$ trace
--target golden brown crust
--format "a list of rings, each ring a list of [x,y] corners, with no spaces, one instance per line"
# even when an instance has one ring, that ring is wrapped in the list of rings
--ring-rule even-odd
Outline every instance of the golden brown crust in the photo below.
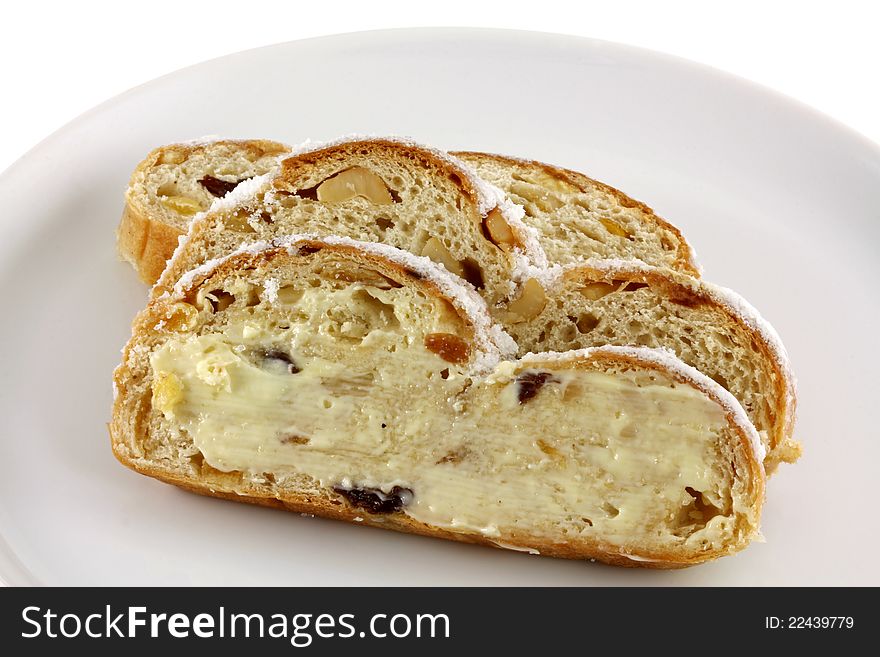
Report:
[[[678,228],[657,215],[649,206],[630,197],[618,189],[589,177],[579,172],[559,167],[539,161],[519,158],[491,153],[486,153],[471,151],[455,151],[452,155],[473,160],[492,161],[505,167],[526,166],[537,169],[550,176],[555,177],[585,193],[591,188],[598,188],[614,197],[621,206],[639,210],[644,221],[654,226],[657,232],[668,232],[673,234],[676,240],[676,255],[672,268],[692,276],[699,278],[701,273],[694,260],[692,249]]]
[[[477,210],[478,202],[478,193],[469,177],[449,160],[438,155],[429,149],[400,141],[378,138],[352,141],[345,141],[312,151],[296,154],[283,161],[279,177],[275,181],[275,189],[301,190],[303,177],[309,173],[316,164],[326,162],[333,159],[350,160],[352,155],[360,153],[371,156],[377,155],[395,158],[401,157],[414,161],[417,167],[427,169],[453,182],[474,205],[474,220],[481,216]]]
[[[584,265],[566,271],[562,280],[578,283],[625,281],[645,284],[659,291],[672,302],[687,306],[708,305],[725,315],[731,323],[736,325],[752,337],[763,361],[770,364],[773,370],[775,387],[773,394],[774,427],[769,436],[771,445],[764,463],[768,473],[773,473],[781,462],[794,463],[801,456],[802,446],[793,437],[796,400],[792,375],[779,361],[772,346],[763,334],[748,325],[740,314],[732,308],[713,297],[710,290],[702,286],[699,282],[686,279],[676,280],[670,272],[660,269],[628,268],[622,267],[611,270]]]
[[[156,282],[164,269],[167,261],[173,253],[183,232],[155,218],[151,218],[142,208],[137,207],[128,195],[121,220],[117,230],[117,247],[121,257],[132,264],[143,282],[151,285]]]

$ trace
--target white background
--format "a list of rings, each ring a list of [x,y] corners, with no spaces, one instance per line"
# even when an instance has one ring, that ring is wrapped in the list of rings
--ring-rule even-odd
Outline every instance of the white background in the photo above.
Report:
[[[415,0],[329,0],[322,2],[251,0],[87,2],[4,2],[0,39],[2,118],[0,125],[0,171],[9,165],[40,140],[87,109],[131,87],[190,64],[248,48],[280,42],[342,32],[395,27],[428,26],[467,26],[512,28],[567,33],[626,43],[685,57],[740,75],[788,94],[842,121],[875,141],[880,141],[880,44],[877,3],[871,1],[801,2],[740,0],[734,3],[683,1],[508,0],[504,2],[469,0],[422,2]]]

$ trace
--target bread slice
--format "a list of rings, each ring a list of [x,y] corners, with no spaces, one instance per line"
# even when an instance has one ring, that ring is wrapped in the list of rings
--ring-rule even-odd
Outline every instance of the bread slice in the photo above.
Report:
[[[178,243],[179,236],[185,234],[194,215],[208,209],[215,198],[222,197],[237,186],[238,182],[267,173],[275,167],[279,156],[288,150],[288,146],[268,140],[216,140],[171,144],[154,149],[137,166],[132,174],[126,194],[122,218],[117,231],[117,245],[120,255],[133,265],[144,282],[151,284],[157,280]]]
[[[209,212],[196,218],[157,284],[156,294],[169,289],[183,273],[206,261],[233,252],[240,244],[295,233],[342,236],[388,244],[435,260],[474,285],[492,305],[508,299],[514,291],[517,272],[546,267],[546,260],[532,231],[521,222],[522,208],[511,203],[503,193],[477,178],[470,168],[440,151],[395,138],[352,138],[326,144],[303,146],[281,163],[280,170],[242,185],[232,194],[216,201]]]
[[[700,274],[694,251],[677,228],[656,215],[651,208],[616,189],[577,172],[536,161],[478,152],[456,152],[456,156],[475,168],[481,177],[500,188],[525,209],[524,223],[538,230],[540,242],[550,263],[566,265],[590,258],[637,259],[654,266],[665,267],[695,276]]]
[[[568,558],[592,558],[625,566],[681,567],[742,550],[757,533],[765,483],[760,442],[739,404],[720,386],[664,352],[641,348],[607,348],[508,360],[516,346],[490,319],[486,304],[471,289],[430,260],[383,245],[332,237],[294,237],[248,246],[185,274],[168,294],[157,298],[138,316],[115,379],[117,391],[110,428],[114,453],[128,467],[194,492],[414,533]]]
[[[767,449],[766,470],[773,471],[780,462],[795,462],[802,448],[792,437],[796,402],[795,387],[786,351],[776,332],[751,305],[734,292],[673,271],[630,262],[594,260],[588,264],[568,268],[551,284],[546,296],[540,287],[527,290],[533,297],[517,303],[530,309],[529,317],[512,314],[507,316],[505,326],[518,343],[521,352],[554,350],[561,351],[605,345],[634,345],[669,349],[682,360],[705,374],[731,392],[741,403],[759,432]]]
[[[534,161],[476,152],[463,152],[456,154],[484,178],[503,190],[525,208],[525,223],[537,230],[538,239],[551,264],[568,264],[592,257],[634,259],[695,275],[700,275],[691,247],[676,228],[654,214],[651,209],[619,191],[576,172]],[[239,181],[271,172],[289,147],[267,140],[219,140],[167,145],[154,150],[136,167],[126,194],[126,203],[118,233],[118,246],[122,256],[133,264],[145,282],[155,283],[196,213],[208,210],[214,197],[222,197]],[[432,242],[429,253],[459,274],[465,274],[473,264],[457,264]],[[386,238],[374,233],[371,238]]]

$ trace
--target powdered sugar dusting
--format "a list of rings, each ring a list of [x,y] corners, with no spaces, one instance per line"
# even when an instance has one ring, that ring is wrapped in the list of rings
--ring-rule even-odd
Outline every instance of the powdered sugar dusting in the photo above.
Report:
[[[441,293],[449,298],[455,306],[465,314],[474,327],[475,338],[479,351],[473,364],[476,373],[488,372],[503,358],[511,357],[518,350],[515,341],[498,325],[492,321],[485,302],[472,287],[426,257],[418,256],[386,244],[360,241],[345,237],[300,234],[276,238],[270,241],[260,241],[244,245],[228,255],[213,259],[184,274],[174,286],[174,295],[181,297],[199,279],[210,275],[213,270],[225,262],[243,254],[255,254],[274,249],[283,248],[292,253],[303,242],[318,242],[333,246],[346,246],[379,256],[415,272],[438,287]]]
[[[280,284],[277,279],[269,278],[263,282],[264,295],[267,301],[274,304],[278,299],[278,292],[280,288]]]
[[[232,190],[222,197],[215,199],[207,212],[214,213],[234,210],[244,205],[249,201],[255,199],[258,193],[273,180],[277,177],[278,171],[274,170],[262,175],[253,177],[241,182]]]
[[[762,467],[766,454],[766,450],[757,431],[739,401],[728,391],[716,382],[695,368],[681,361],[671,350],[644,347],[614,346],[601,346],[561,352],[528,353],[520,359],[520,363],[569,362],[583,359],[588,360],[605,355],[626,357],[658,366],[706,393],[722,406],[726,413],[747,437],[754,456]]]
[[[206,146],[223,140],[221,136],[214,134],[209,134],[177,142],[175,144],[186,146]]]

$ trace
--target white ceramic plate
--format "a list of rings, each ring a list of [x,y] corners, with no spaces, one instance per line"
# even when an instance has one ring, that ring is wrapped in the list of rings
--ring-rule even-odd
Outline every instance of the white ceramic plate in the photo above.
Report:
[[[229,56],[174,73],[107,102],[52,135],[0,176],[0,296],[3,306],[0,328],[0,576],[10,584],[116,584],[425,585],[880,584],[876,495],[880,458],[876,336],[880,307],[880,150],[859,136],[790,100],[730,76],[666,56],[602,42],[532,33],[455,29],[363,33],[290,43]],[[105,426],[111,406],[110,375],[146,290],[115,254],[114,235],[129,171],[155,145],[205,134],[273,137],[290,143],[354,132],[405,134],[439,146],[521,154],[575,168],[628,191],[680,226],[698,250],[707,278],[737,289],[762,310],[784,337],[800,380],[800,417],[796,433],[806,446],[801,463],[783,468],[769,483],[763,524],[766,540],[733,557],[678,573],[625,570],[407,536],[198,497],[135,474],[114,462]]]

